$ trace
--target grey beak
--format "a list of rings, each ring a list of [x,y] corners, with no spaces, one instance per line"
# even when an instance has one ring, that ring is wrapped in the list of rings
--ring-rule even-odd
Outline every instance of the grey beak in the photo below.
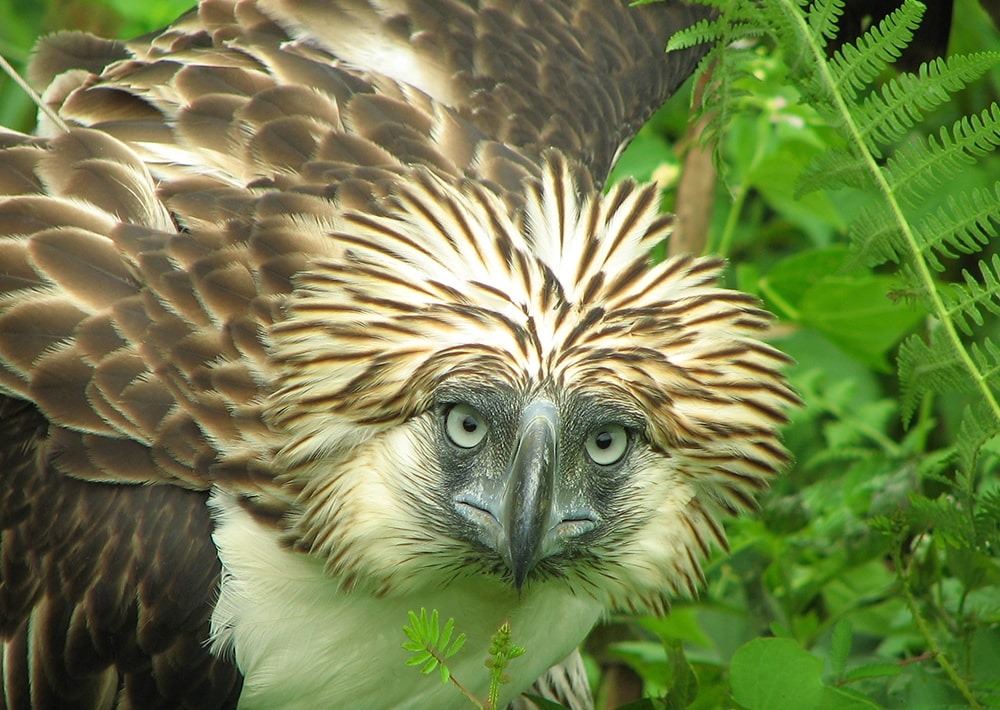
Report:
[[[558,465],[558,414],[554,405],[546,401],[532,403],[525,411],[519,431],[516,447],[508,470],[507,483],[500,515],[500,523],[506,534],[506,556],[515,587],[520,590],[528,574],[542,556],[542,542],[550,527],[553,504],[554,480]]]

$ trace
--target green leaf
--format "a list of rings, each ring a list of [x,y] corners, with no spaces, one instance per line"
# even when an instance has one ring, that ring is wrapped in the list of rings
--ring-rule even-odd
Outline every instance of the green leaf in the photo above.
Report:
[[[430,641],[430,645],[434,647],[438,647],[439,637],[440,639],[439,613],[437,609],[434,609],[431,614],[428,624],[428,628],[429,632],[428,637]]]
[[[421,673],[428,675],[438,668],[439,662],[437,658],[431,656],[426,662],[423,668],[421,668]]]
[[[894,302],[888,296],[896,285],[894,278],[870,275],[861,276],[828,277],[812,284],[802,297],[799,316],[801,322],[815,327],[845,350],[873,368],[887,370],[886,352],[925,317],[922,310],[907,304]]]
[[[849,620],[844,619],[838,622],[834,627],[831,644],[831,668],[834,675],[839,678],[843,675],[850,652],[851,648],[853,635],[852,626]]]
[[[764,638],[751,641],[737,650],[732,659],[730,670],[733,697],[742,706],[750,710],[773,710],[777,708],[797,708],[803,710],[819,708],[824,688],[821,678],[823,662],[805,651],[794,640],[782,638]]]
[[[417,666],[425,663],[428,659],[432,659],[433,657],[430,651],[424,650],[424,651],[413,656],[406,660],[406,665],[411,666]]]
[[[445,658],[449,658],[453,656],[462,649],[466,641],[466,636],[464,633],[460,633],[451,646],[445,653]]]
[[[664,640],[664,646],[672,676],[666,699],[666,710],[682,710],[690,705],[698,695],[698,679],[684,652],[683,644],[679,641]]]
[[[734,699],[747,710],[774,710],[780,708],[794,708],[798,710],[858,710],[878,707],[875,703],[830,686],[824,685],[821,679],[823,662],[803,649],[796,641],[783,638],[754,639],[737,650],[732,659],[730,670],[731,685]]]
[[[890,64],[899,58],[902,49],[910,42],[913,32],[919,24],[924,12],[924,6],[913,0],[906,0],[903,5],[881,20],[877,26],[873,26],[854,43],[845,45],[836,52],[830,63],[830,68],[834,76],[834,88],[850,101]]]
[[[854,681],[873,678],[898,676],[902,672],[902,668],[898,664],[884,663],[876,663],[857,667],[846,672],[844,675],[844,681]]]

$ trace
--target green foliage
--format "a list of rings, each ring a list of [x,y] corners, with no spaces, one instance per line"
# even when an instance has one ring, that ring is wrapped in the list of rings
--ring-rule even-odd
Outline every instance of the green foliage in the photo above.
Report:
[[[797,463],[764,501],[759,516],[730,522],[731,554],[708,565],[708,586],[701,602],[678,602],[668,618],[628,620],[636,640],[591,649],[598,656],[614,655],[640,672],[648,698],[636,707],[696,708],[1000,706],[1000,452],[997,389],[1000,373],[1000,264],[996,242],[1000,197],[1000,71],[997,67],[1000,37],[977,1],[957,0],[952,45],[963,53],[927,63],[913,74],[896,74],[890,65],[920,20],[921,6],[909,1],[855,44],[831,51],[842,9],[839,2],[713,0],[722,15],[670,40],[670,48],[720,40],[706,78],[707,138],[716,144],[720,177],[709,249],[731,259],[730,284],[757,294],[780,318],[775,343],[799,362],[790,375],[806,402],[785,433]],[[0,52],[22,66],[37,35],[67,26],[124,37],[152,30],[186,8],[193,0],[154,3],[66,0],[58,5],[24,0],[0,0]],[[624,154],[618,169],[665,182],[665,205],[672,205],[680,162],[670,147],[691,116],[684,96],[672,100]],[[409,619],[407,645],[414,667],[458,685],[446,667],[459,642],[452,625],[423,610]],[[35,110],[23,93],[0,76],[0,124],[28,130]],[[513,655],[498,654],[489,673],[499,679]]]
[[[700,682],[687,708],[1000,706],[1000,474],[1000,342],[1000,256],[995,242],[1000,219],[999,37],[978,4],[958,0],[952,44],[974,50],[929,62],[911,74],[897,74],[891,67],[917,28],[924,8],[910,0],[852,44],[835,49],[841,2],[713,2],[719,16],[671,39],[670,50],[711,40],[718,44],[703,68],[706,89],[699,113],[708,123],[707,139],[715,144],[720,188],[707,250],[731,257],[733,285],[757,293],[780,318],[776,343],[798,360],[790,376],[806,402],[786,431],[796,468],[776,484],[758,517],[729,524],[732,554],[711,564],[705,600],[677,605],[667,620],[643,620],[637,633],[643,640],[618,645],[616,654],[639,671],[650,697],[671,697],[663,643],[676,643]]]
[[[436,608],[429,617],[425,608],[421,608],[419,616],[413,611],[409,612],[410,625],[404,626],[404,631],[410,640],[401,647],[414,653],[405,663],[410,666],[420,666],[420,673],[429,674],[439,669],[442,683],[448,683],[451,677],[450,672],[444,661],[455,655],[464,645],[466,639],[465,634],[460,634],[452,640],[454,628],[454,618],[449,618],[442,629],[439,624],[439,614]]]
[[[437,670],[443,683],[451,682],[475,707],[486,710],[494,710],[498,707],[501,687],[508,682],[506,671],[511,661],[523,655],[526,651],[523,647],[513,644],[510,622],[504,621],[491,638],[491,643],[485,664],[490,676],[487,699],[483,701],[478,698],[453,676],[445,661],[458,653],[464,646],[466,639],[464,632],[453,638],[455,620],[450,617],[441,628],[439,618],[439,612],[435,608],[430,614],[422,607],[419,614],[409,610],[409,624],[402,627],[409,640],[401,646],[413,654],[405,663],[410,666],[419,666],[422,673],[429,674]]]

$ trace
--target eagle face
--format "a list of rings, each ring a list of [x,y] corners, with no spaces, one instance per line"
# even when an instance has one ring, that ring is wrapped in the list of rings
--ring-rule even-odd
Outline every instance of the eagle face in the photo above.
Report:
[[[287,477],[303,490],[289,516],[288,534],[297,548],[323,559],[332,578],[385,596],[480,574],[518,591],[549,580],[612,608],[664,611],[670,594],[693,594],[701,580],[700,563],[713,544],[725,545],[719,518],[753,506],[753,497],[787,460],[775,432],[795,398],[779,371],[787,358],[757,338],[770,319],[749,297],[716,287],[717,260],[682,258],[652,265],[648,250],[671,231],[671,218],[658,213],[656,189],[625,183],[604,197],[578,189],[565,162],[554,155],[522,208],[510,209],[482,183],[450,183],[420,170],[388,199],[381,217],[344,215],[335,260],[318,261],[303,273],[283,319],[270,330],[272,359],[279,363],[272,425],[282,443],[275,455]]]
[[[505,582],[520,588],[531,578],[566,577],[573,568],[584,565],[595,549],[609,540],[626,491],[637,429],[637,415],[613,410],[585,395],[540,391],[517,391],[505,386],[483,391],[474,384],[456,382],[442,386],[435,406],[437,466],[441,472],[440,500],[449,502],[447,531],[479,552],[468,560],[484,572],[501,576]]]
[[[708,13],[673,1],[636,8],[606,0],[441,0],[204,0],[163,31],[124,44],[68,32],[42,41],[32,72],[52,113],[36,137],[0,130],[0,559],[0,705],[7,707],[439,707],[454,704],[452,689],[425,681],[406,667],[400,628],[411,609],[439,609],[470,639],[452,673],[484,696],[482,664],[497,626],[508,620],[527,653],[512,666],[503,705],[569,655],[603,614],[618,610],[663,613],[671,596],[695,594],[711,546],[725,546],[722,519],[748,509],[787,459],[776,432],[796,399],[781,372],[788,359],[763,341],[771,320],[752,297],[719,287],[720,260],[684,256],[653,263],[649,250],[669,236],[673,218],[659,213],[657,188],[627,182],[600,192],[615,156],[694,67],[704,47],[664,54],[664,39]]]

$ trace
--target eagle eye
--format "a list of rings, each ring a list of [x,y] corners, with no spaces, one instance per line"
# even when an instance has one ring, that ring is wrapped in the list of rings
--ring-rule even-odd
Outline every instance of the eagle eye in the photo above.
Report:
[[[483,416],[472,406],[465,404],[457,404],[448,409],[445,420],[445,428],[446,434],[451,443],[461,448],[468,449],[474,448],[483,441],[487,432],[487,427]]]
[[[616,424],[606,424],[592,430],[587,436],[585,444],[586,451],[590,459],[596,464],[603,466],[609,466],[618,463],[624,456],[628,447],[629,439],[627,431],[623,426]]]

